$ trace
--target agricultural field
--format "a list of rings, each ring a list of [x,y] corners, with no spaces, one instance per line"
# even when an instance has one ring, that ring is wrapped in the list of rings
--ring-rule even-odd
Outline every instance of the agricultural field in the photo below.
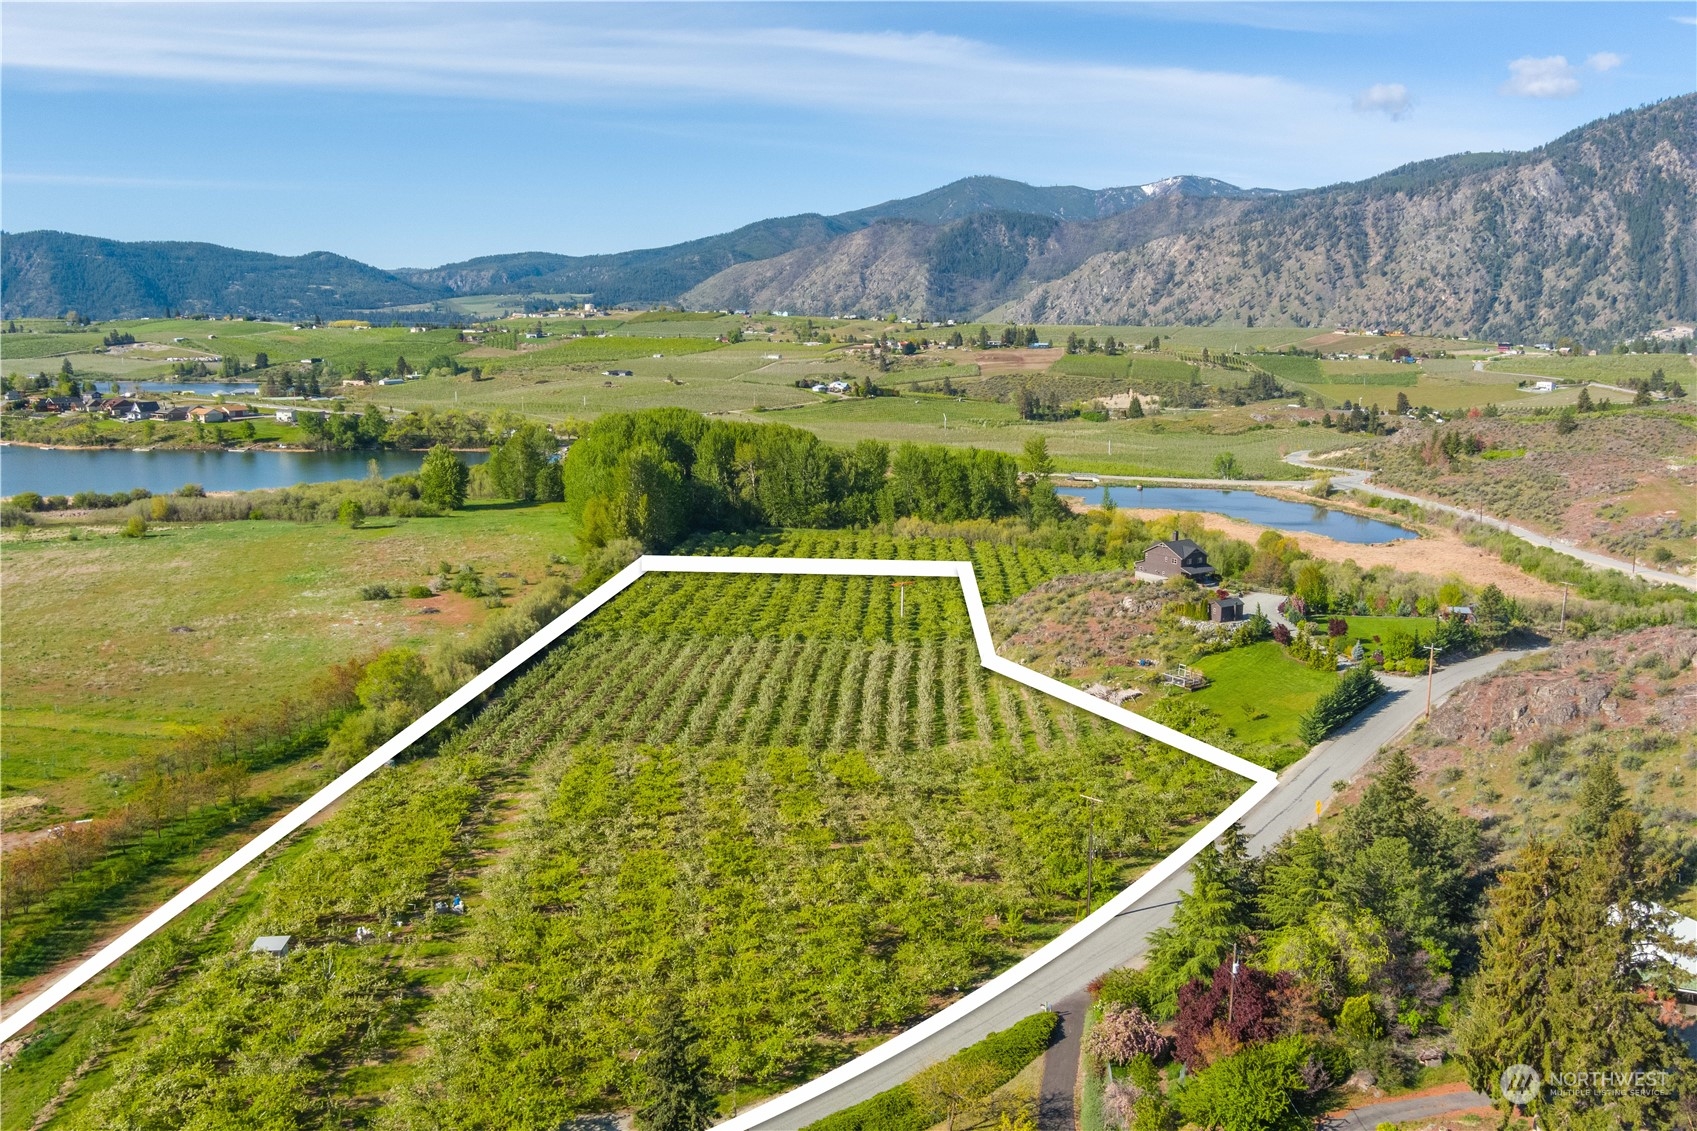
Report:
[[[251,367],[258,353],[265,353],[273,365],[292,364],[313,356],[342,372],[351,372],[362,362],[370,369],[389,367],[403,354],[416,367],[439,355],[454,356],[470,348],[453,329],[411,333],[405,326],[369,328],[333,327],[293,329],[287,324],[233,320],[177,320],[155,319],[101,323],[86,332],[70,334],[28,332],[0,335],[0,355],[7,376],[43,371],[57,373],[58,363],[44,367],[43,360],[67,355],[79,377],[170,380],[173,367],[162,359],[166,356],[235,356]],[[125,332],[136,338],[135,347],[114,347],[122,352],[95,352],[107,331]],[[150,343],[160,346],[156,351],[145,348]]]
[[[1679,380],[1690,392],[1697,381],[1697,354],[1661,353],[1564,357],[1557,355],[1505,357],[1488,362],[1488,371],[1512,378],[1550,378],[1571,382],[1585,381],[1624,386],[1631,379],[1647,379],[1657,369],[1661,369],[1669,380]]]
[[[7,1073],[9,1096],[58,1097],[43,1118],[8,1103],[4,1126],[101,1127],[130,1122],[219,1123],[260,1113],[293,1124],[553,1128],[571,1114],[626,1109],[644,1084],[641,1059],[658,1009],[680,1010],[700,1029],[723,1108],[792,1086],[931,1012],[1043,942],[1079,915],[1086,857],[1078,791],[1108,799],[1096,825],[1100,897],[1163,855],[1243,788],[1233,777],[980,669],[957,583],[923,578],[898,595],[887,578],[651,575],[596,614],[458,731],[357,789],[333,816],[172,936],[155,941],[46,1025],[50,1041]],[[986,598],[1001,599],[1077,561],[1005,543],[921,539],[896,549],[925,557],[984,556]],[[705,550],[807,554],[888,549],[876,533],[809,533],[764,540],[719,539]],[[290,933],[295,949],[282,961],[242,953],[256,934]],[[95,1027],[81,1000],[109,1001],[109,1024]],[[93,1069],[59,1091],[79,1062]]]
[[[373,520],[363,527],[267,521],[156,525],[141,539],[115,537],[117,521],[100,513],[6,537],[0,591],[8,615],[0,671],[7,691],[0,712],[6,738],[0,757],[9,832],[98,813],[126,795],[128,766],[161,751],[190,727],[288,695],[329,666],[397,645],[423,646],[470,632],[491,613],[483,601],[451,592],[430,600],[362,601],[359,588],[370,583],[423,584],[447,563],[472,565],[515,596],[548,573],[550,555],[576,553],[563,507],[473,503],[449,517]]]

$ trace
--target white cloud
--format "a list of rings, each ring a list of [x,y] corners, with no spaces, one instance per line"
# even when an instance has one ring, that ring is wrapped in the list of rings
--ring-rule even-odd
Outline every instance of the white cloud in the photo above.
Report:
[[[1617,53],[1604,51],[1592,54],[1586,59],[1586,66],[1593,71],[1604,73],[1619,67],[1625,62],[1625,57]]]
[[[1356,94],[1353,100],[1353,109],[1358,112],[1383,112],[1394,120],[1400,120],[1410,109],[1412,101],[1406,86],[1400,83],[1375,84]]]
[[[1683,15],[1679,16],[1673,16],[1669,18],[1674,22],[1692,26],[1697,26],[1697,16],[1690,16]]]
[[[6,80],[123,88],[136,82],[205,87],[296,89],[559,105],[583,113],[620,113],[636,128],[662,120],[699,130],[704,119],[752,113],[777,125],[788,112],[824,112],[875,128],[917,119],[958,137],[1001,138],[1012,128],[1036,135],[1084,117],[1101,130],[1121,184],[1183,172],[1284,187],[1311,182],[1313,163],[1291,158],[1357,127],[1335,90],[1279,74],[1088,61],[1001,46],[961,34],[821,28],[779,23],[780,16],[726,22],[717,8],[612,6],[585,20],[569,6],[112,4],[108,5],[3,4],[0,11]],[[1364,142],[1351,156],[1349,175],[1432,153],[1501,148],[1536,140],[1487,128],[1486,122],[1432,122]],[[1394,84],[1362,93],[1374,113],[1401,114]]]
[[[1524,57],[1509,62],[1510,79],[1499,88],[1502,94],[1538,98],[1563,98],[1577,94],[1580,88],[1575,69],[1563,55],[1556,55],[1542,58]]]

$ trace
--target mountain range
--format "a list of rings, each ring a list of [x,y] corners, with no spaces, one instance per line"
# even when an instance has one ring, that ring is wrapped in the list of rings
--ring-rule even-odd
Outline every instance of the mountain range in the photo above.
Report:
[[[769,220],[678,245],[592,257],[536,252],[488,256],[432,268],[383,270],[323,251],[293,258],[192,243],[128,243],[47,231],[0,235],[4,317],[57,316],[71,309],[99,318],[161,314],[165,309],[294,317],[391,316],[478,294],[577,294],[608,304],[675,304],[698,309],[781,309],[817,315],[881,314],[1071,323],[1325,325],[1397,325],[1424,332],[1484,335],[1621,335],[1697,313],[1697,95],[1688,95],[1602,118],[1530,151],[1457,155],[1411,164],[1367,180],[1293,192],[1241,188],[1208,178],[1182,177],[1122,188],[1038,187],[994,177],[970,177],[927,193],[837,215],[806,214]]]

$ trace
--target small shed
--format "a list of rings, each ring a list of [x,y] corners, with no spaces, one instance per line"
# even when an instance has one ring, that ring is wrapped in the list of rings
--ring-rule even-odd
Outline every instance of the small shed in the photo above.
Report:
[[[280,958],[286,956],[292,946],[292,936],[283,935],[279,936],[259,936],[250,947],[250,953],[266,954],[271,956]]]
[[[1244,615],[1244,603],[1241,598],[1234,596],[1220,596],[1209,600],[1209,617],[1211,621],[1218,623],[1236,622],[1242,620]]]

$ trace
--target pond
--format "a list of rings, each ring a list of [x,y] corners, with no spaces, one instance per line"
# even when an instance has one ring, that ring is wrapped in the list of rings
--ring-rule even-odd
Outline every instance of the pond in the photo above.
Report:
[[[1199,488],[1114,486],[1106,489],[1117,507],[1161,509],[1216,513],[1290,533],[1315,533],[1344,543],[1370,544],[1417,538],[1416,534],[1400,526],[1320,506],[1277,499],[1242,490]],[[1057,493],[1100,503],[1103,487],[1058,487]]]
[[[173,381],[120,381],[120,387],[123,395],[134,396],[140,393],[154,394],[185,393],[200,396],[251,396],[257,394],[258,386],[254,384],[238,384],[211,382]]]
[[[209,491],[242,491],[366,477],[369,460],[376,459],[381,475],[390,476],[419,469],[425,452],[285,452],[273,450],[213,451],[41,448],[11,444],[0,448],[0,493],[8,496],[28,490],[44,495],[70,495],[80,491],[114,493],[140,487],[156,493],[168,493],[187,483],[196,483]],[[487,452],[460,453],[469,465],[487,460]]]

